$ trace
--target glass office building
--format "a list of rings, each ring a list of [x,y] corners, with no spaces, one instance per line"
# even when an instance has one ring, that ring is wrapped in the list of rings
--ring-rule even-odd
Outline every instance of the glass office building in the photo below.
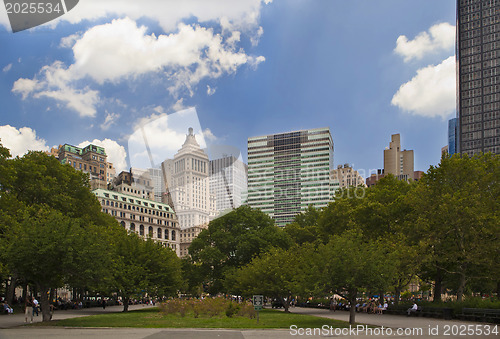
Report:
[[[326,206],[331,199],[335,188],[330,183],[329,173],[333,166],[333,153],[334,147],[329,128],[313,129],[255,137],[248,138],[248,205],[254,208],[258,208],[273,218],[278,226],[284,226],[293,221],[296,215],[304,210],[311,204],[317,208]]]
[[[500,6],[500,0],[457,0],[457,40],[456,47],[457,69],[457,116],[458,120],[457,141],[457,152],[466,153],[470,156],[480,152],[487,152],[500,153]]]

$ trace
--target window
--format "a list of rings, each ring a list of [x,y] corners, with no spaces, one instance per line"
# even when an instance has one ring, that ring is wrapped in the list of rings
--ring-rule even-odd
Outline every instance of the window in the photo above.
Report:
[[[161,239],[162,235],[162,230],[161,228],[157,228],[157,238]]]
[[[144,236],[144,225],[141,224],[139,228],[139,234],[142,236]]]
[[[135,224],[133,223],[131,223],[130,228],[130,230],[135,232]]]
[[[172,230],[171,234],[171,238],[174,242],[176,239],[176,232],[173,230]]]

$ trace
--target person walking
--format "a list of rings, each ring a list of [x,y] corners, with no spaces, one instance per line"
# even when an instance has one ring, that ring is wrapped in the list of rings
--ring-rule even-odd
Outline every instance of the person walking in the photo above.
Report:
[[[31,318],[30,324],[31,323],[33,323],[33,305],[32,298],[28,297],[27,296],[25,303],[25,321],[27,324],[28,320],[28,314]]]
[[[39,316],[39,303],[37,299],[35,298],[33,298],[33,316],[34,316],[36,312],[36,316]]]

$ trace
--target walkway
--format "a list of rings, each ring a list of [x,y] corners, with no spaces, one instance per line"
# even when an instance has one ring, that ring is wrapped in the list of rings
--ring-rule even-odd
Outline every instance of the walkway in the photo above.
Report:
[[[64,339],[68,338],[81,339],[87,338],[110,339],[161,339],[165,338],[184,339],[255,339],[259,338],[272,339],[282,339],[302,337],[308,337],[305,329],[287,330],[235,330],[213,329],[169,329],[165,328],[153,329],[123,328],[71,328],[49,327],[19,326],[24,324],[24,315],[19,314],[10,316],[0,316],[0,335],[0,339],[42,339],[46,338],[55,339]],[[449,321],[445,320],[391,315],[378,315],[357,313],[357,322],[392,328],[392,335],[388,335],[387,331],[382,334],[375,332],[368,335],[364,332],[356,332],[354,328],[350,333],[320,332],[320,329],[310,329],[318,331],[316,337],[353,338],[358,336],[365,338],[411,338],[415,337],[436,339],[463,338],[465,336],[453,335],[445,335],[444,330],[446,325],[457,328],[470,325],[476,329],[478,325],[483,330],[486,324],[458,321]],[[103,313],[122,311],[122,307],[112,306],[102,310],[102,308],[95,308],[79,310],[59,311],[54,312],[54,319],[63,319]],[[321,309],[299,308],[292,308],[291,312],[341,320],[348,320],[348,312],[341,311],[333,312]],[[413,335],[408,333],[399,335],[395,332],[398,328],[412,331]],[[494,335],[486,336],[468,335],[467,338],[498,338]],[[133,305],[131,310],[149,307],[141,305]],[[433,329],[437,328],[437,336],[433,332],[429,333],[429,328]],[[41,321],[41,315],[35,321]],[[305,335],[300,335],[302,330]]]

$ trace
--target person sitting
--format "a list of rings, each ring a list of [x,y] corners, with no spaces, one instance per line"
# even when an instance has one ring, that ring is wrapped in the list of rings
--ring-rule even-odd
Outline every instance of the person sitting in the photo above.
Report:
[[[4,300],[3,305],[4,312],[8,314],[13,314],[13,308],[9,306],[6,300]]]
[[[416,313],[418,309],[418,307],[416,303],[414,303],[412,307],[407,310],[408,316],[412,315],[410,314],[412,313]]]

